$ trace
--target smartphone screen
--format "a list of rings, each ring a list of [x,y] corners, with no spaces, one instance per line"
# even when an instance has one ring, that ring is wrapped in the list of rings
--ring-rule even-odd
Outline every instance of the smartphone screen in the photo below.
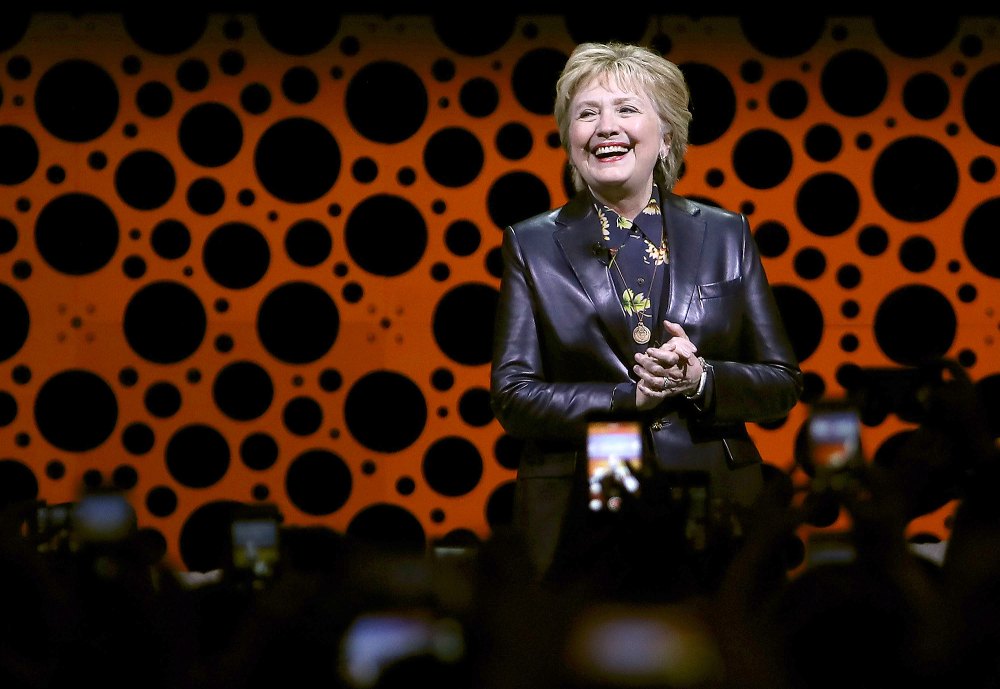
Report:
[[[390,665],[408,657],[419,655],[429,655],[445,664],[456,663],[463,659],[466,653],[464,632],[460,623],[452,618],[439,618],[430,611],[415,610],[375,610],[361,614],[351,622],[342,639],[339,658],[341,673],[348,685],[357,689],[369,689],[376,686],[383,671]]]
[[[591,478],[601,475],[615,463],[625,463],[634,474],[639,471],[643,464],[643,447],[641,427],[638,421],[593,421],[588,426],[587,446],[588,470]]]
[[[276,520],[268,517],[237,519],[231,523],[233,552],[232,557],[234,566],[239,569],[252,569],[260,563],[267,565],[274,565],[279,560],[279,526]]]
[[[87,494],[81,497],[74,507],[72,514],[73,532],[77,539],[83,542],[115,542],[126,538],[136,527],[136,516],[134,510],[124,495],[112,492]]]
[[[638,421],[593,420],[588,424],[587,447],[587,467],[590,493],[588,503],[591,510],[597,512],[607,509],[613,513],[622,509],[626,494],[637,495],[640,487],[638,476],[643,467],[643,446],[641,426]]]
[[[818,470],[834,471],[854,466],[862,459],[861,444],[861,425],[858,411],[853,407],[845,403],[818,403],[809,414],[807,433],[808,457],[813,467]]]

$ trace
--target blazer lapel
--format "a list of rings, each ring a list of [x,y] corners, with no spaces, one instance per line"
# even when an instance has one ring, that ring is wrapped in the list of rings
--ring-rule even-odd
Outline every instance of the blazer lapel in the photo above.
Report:
[[[662,212],[666,214],[666,224],[669,246],[669,270],[670,278],[667,301],[663,311],[667,319],[681,324],[685,321],[695,293],[699,266],[706,234],[705,223],[697,208],[686,203],[684,199],[671,194],[664,194],[665,201],[662,205]],[[656,331],[663,336],[661,323]]]
[[[554,236],[582,287],[591,301],[606,331],[606,338],[613,344],[616,354],[627,368],[632,367],[634,346],[630,336],[630,331],[618,297],[615,293],[607,266],[607,260],[597,249],[601,248],[599,222],[589,194],[584,193],[579,195],[561,211],[557,219],[563,226],[555,231]]]

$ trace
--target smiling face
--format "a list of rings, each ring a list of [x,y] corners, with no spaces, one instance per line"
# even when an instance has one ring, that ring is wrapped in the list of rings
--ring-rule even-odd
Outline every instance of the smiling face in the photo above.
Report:
[[[572,99],[569,109],[569,155],[572,163],[586,184],[603,201],[613,206],[646,205],[652,188],[653,170],[658,158],[669,150],[660,120],[650,98],[639,89],[626,87],[613,78],[596,78],[581,87]]]

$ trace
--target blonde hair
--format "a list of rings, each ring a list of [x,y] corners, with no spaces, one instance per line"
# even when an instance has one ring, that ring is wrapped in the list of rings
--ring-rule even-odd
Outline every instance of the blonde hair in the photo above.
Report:
[[[642,89],[650,97],[665,131],[669,134],[670,147],[667,157],[659,159],[654,169],[654,181],[664,190],[672,189],[679,175],[688,144],[688,131],[692,115],[689,109],[690,93],[685,77],[678,66],[650,49],[640,46],[616,42],[592,43],[579,44],[570,55],[557,82],[554,112],[563,148],[569,153],[568,131],[570,124],[569,106],[576,92],[596,78],[613,79],[622,86]],[[573,184],[578,191],[586,186],[575,167],[572,171]]]

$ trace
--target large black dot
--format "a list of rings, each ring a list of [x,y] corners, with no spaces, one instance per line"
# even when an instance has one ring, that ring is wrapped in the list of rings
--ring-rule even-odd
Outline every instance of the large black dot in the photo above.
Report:
[[[805,362],[816,350],[823,337],[824,319],[822,311],[812,295],[797,286],[777,283],[773,288],[774,297],[794,352],[799,362]]]
[[[855,49],[847,49],[833,56],[823,68],[820,82],[822,95],[833,110],[845,116],[854,117],[866,115],[874,111],[885,99],[888,85],[888,77],[885,67],[877,57],[866,51]]]
[[[8,392],[0,391],[0,427],[4,427],[8,426],[17,418],[18,408],[18,404],[16,398]]]
[[[178,132],[180,146],[187,157],[199,165],[210,167],[217,167],[229,162],[239,153],[243,140],[242,124],[236,114],[225,104],[214,102],[205,102],[192,107],[181,120]]]
[[[372,274],[391,277],[405,273],[420,261],[426,249],[428,236],[426,223],[419,211],[409,200],[396,195],[380,194],[365,199],[356,205],[345,225],[344,233],[346,246],[352,258],[358,265]]]
[[[268,241],[258,229],[245,223],[236,221],[226,223],[213,230],[205,242],[203,250],[203,261],[207,272],[214,281],[223,286],[232,289],[244,289],[258,283],[268,271],[271,256]]]
[[[295,222],[287,231],[284,242],[285,250],[289,257],[296,263],[302,266],[309,267],[320,265],[329,257],[333,242],[329,231],[324,224],[316,220],[307,218]]]
[[[311,119],[296,117],[282,120],[273,124],[260,136],[255,152],[254,162],[256,174],[266,189],[277,198],[292,203],[306,203],[320,198],[332,188],[339,175],[341,163],[340,149],[335,138],[325,126]]]
[[[494,533],[508,533],[513,523],[515,482],[511,479],[496,486],[488,499],[485,507],[486,519]]]
[[[348,84],[345,100],[346,111],[350,123],[358,133],[371,141],[390,144],[402,142],[416,133],[426,120],[428,108],[428,95],[420,76],[407,65],[398,62],[382,60],[368,63],[356,72]]]
[[[478,227],[472,221],[460,219],[450,224],[445,231],[445,243],[449,250],[457,256],[468,256],[475,252],[481,244],[482,237]]]
[[[900,263],[908,270],[912,272],[924,272],[933,266],[937,253],[934,243],[926,237],[915,236],[909,238],[900,245],[899,251]]]
[[[168,260],[180,258],[186,254],[191,244],[191,234],[186,225],[177,219],[166,218],[157,223],[153,228],[150,238],[151,245],[156,254]]]
[[[589,6],[574,5],[566,6],[569,11],[564,14],[566,27],[575,43],[594,42],[609,42],[613,41],[636,44],[641,43],[650,25],[652,19],[647,7],[642,4],[619,6],[615,8],[615,22],[594,22],[592,10]]]
[[[737,142],[733,149],[733,167],[740,180],[754,189],[769,189],[777,186],[786,180],[792,166],[792,150],[784,136],[774,130],[766,129],[757,129],[745,133]]]
[[[433,28],[443,44],[458,54],[468,56],[482,56],[490,54],[500,48],[513,36],[516,25],[516,13],[509,7],[496,8],[487,6],[455,6],[432,15]],[[475,30],[470,32],[470,26],[474,26]]]
[[[159,55],[176,55],[194,46],[204,33],[208,22],[208,17],[204,9],[186,8],[182,5],[162,6],[142,5],[138,7],[130,6],[122,15],[123,24],[131,40],[144,49]]]
[[[334,5],[306,4],[296,7],[294,11],[288,11],[288,7],[278,4],[262,10],[255,15],[257,27],[267,42],[279,51],[292,55],[307,55],[317,52],[329,44],[340,28],[340,17]]]
[[[796,195],[796,212],[801,223],[813,234],[826,237],[839,235],[848,230],[857,218],[860,211],[860,196],[852,181],[835,172],[817,173],[803,182]]]
[[[37,168],[39,160],[39,151],[38,146],[33,136],[23,128],[12,125],[2,125],[0,129],[0,149],[3,153],[0,157],[0,185],[16,185],[28,180]]]
[[[169,87],[162,82],[153,80],[145,83],[136,91],[136,105],[140,112],[149,117],[157,118],[163,116],[169,112],[173,104],[173,95]]]
[[[568,58],[567,53],[548,47],[530,50],[519,58],[513,68],[511,79],[513,94],[522,107],[532,113],[540,115],[552,115],[554,108],[555,84]]]
[[[375,370],[361,377],[349,390],[344,405],[344,416],[346,424],[353,437],[360,443],[371,450],[388,453],[401,451],[411,446],[423,432],[427,417],[427,403],[419,386],[402,374],[384,370]],[[393,399],[392,423],[385,423],[385,399]]]
[[[495,138],[496,149],[502,156],[510,160],[520,160],[529,155],[533,148],[534,140],[530,129],[519,122],[511,122],[500,128]]]
[[[774,84],[768,94],[768,103],[771,110],[780,118],[790,120],[799,117],[805,110],[809,101],[807,89],[798,81],[790,79],[785,79]]]
[[[356,514],[347,527],[347,535],[353,540],[359,541],[377,548],[394,552],[403,551],[421,553],[426,546],[426,535],[420,521],[410,512],[402,507],[385,503],[377,503],[368,506]]]
[[[431,488],[442,495],[454,497],[464,495],[472,491],[478,484],[483,474],[483,463],[481,455],[474,444],[465,438],[457,436],[447,436],[436,441],[429,447],[424,456],[422,466],[423,476]]]
[[[227,471],[231,460],[231,451],[225,436],[214,427],[201,423],[192,423],[178,429],[168,441],[165,452],[166,466],[172,477],[182,485],[192,488],[205,488],[213,485],[220,481]]]
[[[1000,91],[1000,64],[994,63],[984,68],[972,76],[968,83],[963,96],[962,106],[965,119],[973,133],[986,143],[995,146],[1000,146],[1000,106],[995,95]]]
[[[292,281],[278,286],[265,297],[257,316],[257,334],[264,347],[279,360],[295,364],[307,363],[317,360],[326,354],[334,344],[340,329],[340,315],[336,305],[326,290],[310,282]]]
[[[463,110],[473,117],[487,117],[496,111],[500,100],[498,89],[494,82],[482,77],[476,77],[464,83],[459,93],[459,103]]]
[[[0,283],[0,322],[4,322],[4,327],[0,331],[0,361],[4,361],[12,357],[20,351],[27,339],[30,326],[30,315],[26,303],[19,293],[7,285]]]
[[[38,498],[39,485],[36,477],[31,469],[21,462],[13,459],[0,459],[0,509]]]
[[[151,362],[160,363],[176,363],[194,354],[204,339],[207,326],[206,312],[197,295],[185,285],[170,281],[161,281],[148,284],[133,295],[126,308],[123,323],[126,339],[136,354]]]
[[[985,275],[994,278],[1000,278],[1000,242],[997,230],[1000,225],[1000,198],[993,198],[983,202],[970,213],[963,228],[962,239],[965,256],[974,267]]]
[[[322,449],[312,449],[304,452],[290,462],[285,479],[285,489],[289,499],[301,511],[310,515],[328,515],[340,509],[350,497],[353,481],[350,469],[340,456],[330,451]]]
[[[35,399],[34,410],[36,426],[44,438],[52,445],[66,451],[80,452],[97,448],[111,435],[118,420],[119,407],[114,392],[105,380],[93,372],[82,369],[70,369],[54,375],[42,384]]]
[[[264,432],[256,432],[247,436],[240,444],[239,453],[243,462],[248,468],[259,471],[267,470],[277,461],[279,454],[279,447],[277,442],[271,434]]]
[[[689,142],[696,146],[711,143],[723,135],[731,126],[736,114],[736,93],[727,76],[714,66],[705,63],[687,62],[679,65],[688,83],[690,94],[690,109],[693,118],[689,130]]]
[[[949,103],[950,95],[947,83],[939,75],[929,72],[922,72],[909,78],[903,88],[903,103],[908,112],[919,119],[928,120],[940,116],[946,109]]]
[[[501,229],[518,221],[551,209],[551,196],[547,187],[541,179],[532,173],[521,171],[511,171],[496,179],[488,193],[487,205],[490,216],[496,226]]]
[[[167,157],[157,151],[147,150],[141,150],[130,153],[124,157],[115,172],[115,188],[121,199],[131,207],[141,210],[151,210],[159,208],[169,201],[176,188],[176,174],[172,164]]]
[[[834,159],[842,151],[843,141],[840,132],[832,125],[823,123],[812,126],[808,131],[804,140],[805,151],[809,157],[819,162],[828,162]]]
[[[494,420],[494,414],[492,409],[489,390],[483,387],[473,387],[463,393],[459,401],[459,413],[463,421],[469,425],[479,427],[486,426]]]
[[[264,414],[271,405],[274,395],[274,387],[268,371],[254,361],[244,360],[229,363],[220,370],[213,383],[212,393],[214,402],[220,410],[230,418],[243,421],[257,418]]]
[[[948,298],[935,288],[925,285],[904,285],[887,295],[879,305],[874,321],[874,335],[882,351],[892,360],[902,365],[920,365],[945,356],[954,342],[957,326],[957,319],[953,308]]]
[[[435,181],[447,187],[460,187],[470,183],[481,173],[485,159],[483,147],[475,134],[462,127],[450,127],[438,131],[431,136],[424,149],[424,166]]]
[[[316,432],[320,427],[323,421],[323,408],[313,397],[303,396],[298,396],[288,401],[282,412],[282,420],[285,428],[294,435],[307,436]]]
[[[70,59],[56,64],[47,70],[40,79],[35,90],[35,107],[38,118],[43,127],[55,137],[72,142],[82,142],[94,140],[109,129],[117,116],[119,107],[119,94],[114,80],[101,66],[84,59]]]
[[[912,136],[896,140],[882,150],[873,170],[872,180],[875,196],[888,213],[899,219],[912,222],[919,222],[933,219],[945,211],[954,200],[958,188],[959,174],[957,165],[949,150],[939,142],[922,136]]]
[[[22,6],[13,6],[5,9],[4,22],[0,23],[0,52],[4,52],[16,45],[22,40],[31,22],[32,16],[32,8],[27,5]]]
[[[238,510],[242,507],[241,503],[230,500],[208,501],[197,508],[185,519],[179,535],[179,549],[184,569],[194,572],[206,572],[216,570],[228,570],[231,564],[230,531],[233,520]]]
[[[916,12],[900,12],[887,9],[872,16],[874,27],[881,41],[892,51],[907,58],[927,58],[945,49],[955,38],[958,32],[958,15],[955,11],[957,5],[939,7],[934,13]]]
[[[82,193],[70,193],[53,199],[43,207],[38,216],[35,228],[35,243],[44,260],[55,270],[70,275],[83,275],[95,272],[108,263],[114,255],[119,243],[119,227],[117,219],[112,211],[103,200],[91,195]]]
[[[754,231],[754,238],[762,257],[777,257],[783,254],[788,248],[790,241],[789,233],[784,224],[773,220],[760,223]]]
[[[749,43],[757,50],[767,55],[778,58],[789,58],[802,55],[811,49],[822,36],[826,26],[826,20],[819,12],[815,14],[796,12],[792,31],[788,22],[776,22],[770,17],[758,12],[740,12],[739,21],[742,32]]]
[[[179,411],[182,401],[181,393],[175,385],[168,381],[158,381],[149,386],[144,395],[144,404],[149,413],[158,418],[169,418]]]
[[[432,325],[435,340],[443,352],[452,360],[465,365],[480,365],[488,362],[491,358],[494,322],[499,293],[495,286],[478,283],[466,283],[454,287],[440,299],[435,308]]]

